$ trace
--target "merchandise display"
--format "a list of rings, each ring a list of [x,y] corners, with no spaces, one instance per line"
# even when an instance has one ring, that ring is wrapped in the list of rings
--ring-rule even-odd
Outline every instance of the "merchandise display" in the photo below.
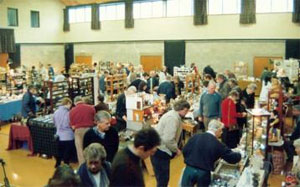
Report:
[[[35,154],[45,154],[48,156],[56,156],[57,154],[57,143],[54,139],[54,136],[56,132],[56,128],[54,125],[52,115],[45,115],[47,116],[42,116],[32,119],[28,120],[28,125],[32,138],[33,145],[33,149]]]
[[[110,99],[111,101],[115,100],[120,93],[123,93],[127,86],[127,79],[126,74],[118,74],[116,75],[111,75],[107,77],[106,78],[106,90],[108,95],[110,95]]]
[[[94,97],[94,78],[91,76],[87,76],[89,77],[71,77],[70,80],[71,85],[70,86],[70,93],[71,98],[75,98],[77,96],[89,97],[92,101],[91,100],[92,104],[95,104]]]
[[[42,89],[45,101],[43,117],[38,112],[36,118],[29,118],[27,122],[32,139],[33,149],[34,154],[48,155],[46,157],[56,156],[58,151],[58,142],[55,138],[56,128],[53,122],[53,114],[58,107],[62,98],[67,97],[74,101],[75,96],[80,96],[84,97],[83,102],[92,105],[96,105],[99,98],[99,104],[106,104],[110,110],[111,115],[116,123],[110,123],[118,127],[120,119],[115,116],[117,104],[116,98],[121,94],[125,92],[126,100],[126,115],[121,117],[126,121],[126,129],[119,132],[120,148],[123,148],[133,141],[135,132],[144,128],[157,126],[161,117],[168,111],[172,109],[174,103],[179,100],[185,99],[191,106],[182,119],[182,130],[180,146],[184,146],[192,136],[203,131],[205,127],[204,122],[206,116],[202,116],[202,122],[199,113],[201,92],[211,87],[203,87],[200,77],[192,73],[192,69],[183,66],[179,68],[174,66],[174,75],[179,76],[184,83],[181,93],[178,97],[167,102],[164,94],[151,93],[141,92],[130,94],[126,90],[130,78],[137,74],[144,80],[143,71],[140,71],[131,64],[127,66],[120,64],[116,64],[110,62],[106,62],[101,64],[95,64],[91,67],[83,64],[72,65],[71,74],[65,81],[44,81]],[[240,125],[239,128],[231,129],[225,125],[223,133],[227,136],[235,136],[236,143],[232,151],[241,153],[242,158],[240,162],[236,164],[230,164],[221,159],[216,162],[214,167],[211,168],[211,187],[258,186],[263,186],[269,175],[265,165],[272,160],[272,173],[279,173],[283,170],[278,163],[284,158],[283,152],[278,151],[277,148],[282,148],[284,143],[284,136],[283,123],[285,115],[284,109],[285,93],[282,89],[279,81],[274,79],[268,97],[264,104],[263,108],[255,108],[259,106],[256,104],[254,109],[243,109],[244,124],[239,124],[238,119],[234,122],[236,126]],[[20,93],[14,92],[4,84],[0,92],[0,110],[3,105],[15,101],[19,101],[18,105],[22,107],[22,93],[27,90],[25,86]],[[239,62],[234,67],[235,71],[240,71],[238,84],[242,84],[246,88],[250,83],[261,84],[260,80],[248,77],[247,63]],[[148,158],[148,161],[144,161],[149,174],[152,166]],[[224,133],[227,130],[237,130],[233,133]],[[0,113],[0,120],[4,120],[2,112]],[[19,82],[23,79],[20,75],[20,81],[16,78],[15,83]],[[215,118],[220,118],[223,120],[221,115],[217,114]],[[222,135],[220,141],[227,142]],[[105,88],[100,87],[105,81]],[[180,117],[184,116],[179,112]],[[104,71],[108,71],[107,73],[103,74]],[[104,101],[102,101],[104,95]]]
[[[246,145],[245,149],[248,153],[252,155],[255,153],[264,155],[265,160],[267,157],[268,151],[269,133],[268,133],[270,128],[269,123],[269,118],[271,114],[266,110],[264,109],[246,109],[247,113],[250,115],[251,119],[249,124],[249,128],[247,128],[246,138],[244,139],[242,138],[243,141],[245,141]]]
[[[45,105],[45,111],[43,111],[47,114],[48,113],[53,113],[58,106],[59,102],[59,100],[65,97],[70,97],[70,90],[68,81],[55,82],[51,81],[44,81],[44,90],[43,88],[45,100],[48,101],[49,105]]]

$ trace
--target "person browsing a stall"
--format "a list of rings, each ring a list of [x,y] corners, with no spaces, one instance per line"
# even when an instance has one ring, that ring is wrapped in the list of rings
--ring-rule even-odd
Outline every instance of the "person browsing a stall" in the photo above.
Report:
[[[95,120],[96,126],[91,128],[85,133],[83,141],[83,148],[85,148],[91,144],[92,143],[99,143],[104,147],[107,154],[107,160],[111,163],[118,149],[119,143],[119,138],[118,133],[115,129],[115,128],[110,126],[111,116],[107,111],[100,111],[98,112],[97,112],[94,118]]]
[[[75,107],[71,109],[70,114],[70,124],[72,129],[74,129],[75,133],[74,132],[75,138],[75,145],[76,147],[79,164],[81,164],[84,162],[83,153],[83,139],[84,135],[89,128],[93,126],[94,126],[94,122],[95,110],[94,106],[89,105],[84,103],[82,97],[78,96],[74,98]]]
[[[181,182],[181,186],[193,186],[195,185],[203,187],[209,186],[211,181],[211,173],[214,169],[214,165],[217,160],[221,158],[227,162],[233,164],[238,163],[241,159],[241,154],[233,151],[223,144],[218,140],[222,133],[223,125],[220,121],[216,120],[211,120],[208,126],[208,131],[204,133],[197,134],[190,138],[186,145],[184,147],[182,152],[186,166],[184,170]]]

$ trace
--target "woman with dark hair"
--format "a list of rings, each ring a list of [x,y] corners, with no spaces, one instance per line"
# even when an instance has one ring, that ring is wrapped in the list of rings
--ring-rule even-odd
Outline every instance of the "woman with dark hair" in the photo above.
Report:
[[[144,81],[142,79],[138,86],[137,92],[146,92],[147,88],[147,83]]]
[[[174,85],[175,91],[175,97],[179,96],[180,94],[181,96],[181,92],[184,87],[184,83],[180,80],[179,76],[174,76],[173,79],[172,84]]]
[[[99,111],[104,110],[108,112],[110,112],[109,109],[108,105],[105,103],[104,102],[104,96],[101,94],[98,95],[98,99],[99,103],[95,106],[96,113]]]
[[[66,187],[64,186],[73,187],[78,187],[82,186],[81,181],[79,175],[75,174],[72,168],[68,165],[65,165],[65,164],[58,167],[57,168],[52,178],[49,179],[48,185],[45,186],[50,187]]]

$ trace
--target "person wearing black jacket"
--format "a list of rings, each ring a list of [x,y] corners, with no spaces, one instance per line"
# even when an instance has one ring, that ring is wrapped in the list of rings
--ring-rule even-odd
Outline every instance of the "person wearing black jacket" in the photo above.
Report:
[[[34,97],[34,94],[36,94],[36,87],[32,85],[31,84],[28,88],[27,92],[23,95],[22,102],[22,115],[24,118],[33,117],[35,116],[36,112],[36,101]]]
[[[287,154],[287,161],[293,161],[293,156],[296,155],[295,148],[293,144],[295,140],[299,139],[300,137],[300,117],[298,117],[297,124],[297,125],[289,139],[289,140],[284,142],[284,148]]]
[[[170,101],[170,99],[175,99],[176,95],[175,94],[175,88],[171,81],[171,76],[168,75],[166,78],[166,80],[161,83],[158,88],[157,93],[160,94],[165,94],[166,102],[169,103]]]
[[[146,128],[139,131],[135,134],[133,145],[132,144],[128,145],[125,149],[120,150],[117,154],[112,164],[112,168],[110,184],[111,187],[118,187],[123,186],[130,187],[137,186],[142,187],[146,185],[144,181],[142,165],[141,161],[151,156],[156,152],[161,140],[159,135],[155,129],[151,128]]]
[[[189,139],[189,140],[183,149],[184,163],[185,161],[186,167],[182,177],[181,186],[193,186],[197,183],[197,186],[209,186],[211,181],[210,172],[214,170],[214,165],[216,161],[220,158],[224,159],[227,162],[233,164],[239,162],[241,159],[241,154],[233,151],[217,140],[221,135],[223,126],[221,122],[216,120],[212,120],[208,126],[208,131],[202,134],[198,134]]]
[[[159,85],[159,81],[157,77],[156,78],[156,74],[155,71],[151,71],[150,73],[150,77],[147,81],[147,91],[148,89],[149,93],[153,93],[153,91],[155,88],[156,87]]]
[[[137,92],[137,90],[134,86],[130,86],[125,93],[120,94],[117,100],[116,109],[116,117],[117,121],[116,130],[119,131],[120,131],[126,128],[127,115],[126,102],[126,95],[131,95]]]
[[[203,70],[203,74],[206,75],[207,74],[211,75],[214,79],[216,78],[216,74],[212,67],[209,66],[211,65],[207,65]]]
[[[244,102],[246,106],[247,109],[253,109],[255,104],[255,91],[257,87],[256,84],[252,83],[250,84],[249,84],[245,90],[243,90],[240,96],[241,101],[242,103]]]
[[[97,143],[93,143],[88,146],[88,147],[84,149],[84,153],[85,163],[81,164],[79,168],[77,173],[80,177],[82,184],[82,186],[87,187],[97,187],[99,186],[104,187],[108,187],[110,183],[109,178],[110,180],[111,172],[111,165],[106,160],[106,153],[104,148],[101,144]]]
[[[89,147],[88,146],[92,143],[99,143],[104,147],[107,154],[107,161],[112,162],[112,161],[114,157],[117,152],[119,144],[119,137],[117,131],[113,128],[115,127],[110,127],[111,115],[106,111],[99,111],[95,116],[95,120],[97,124],[97,126],[91,128],[85,133],[83,141],[83,148]]]

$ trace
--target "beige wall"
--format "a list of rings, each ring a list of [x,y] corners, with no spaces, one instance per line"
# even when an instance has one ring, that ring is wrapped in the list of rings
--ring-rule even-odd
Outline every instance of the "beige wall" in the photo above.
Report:
[[[64,58],[64,45],[58,44],[22,44],[21,47],[21,64],[30,67],[34,65],[34,66],[38,67],[39,62],[45,65],[50,64],[54,67],[55,71],[58,72],[64,68],[65,61]]]
[[[285,57],[285,40],[220,40],[216,41],[186,41],[186,64],[189,66],[192,62],[196,63],[201,72],[205,66],[209,64],[218,72],[224,72],[225,69],[229,69],[233,70],[234,63],[242,61],[248,63],[248,75],[253,75],[253,60],[255,56],[274,56]]]
[[[300,38],[300,25],[291,22],[292,13],[257,14],[257,23],[249,25],[239,25],[239,15],[216,15],[208,16],[208,25],[198,26],[193,26],[193,17],[189,16],[185,17],[159,18],[149,19],[136,19],[134,29],[124,29],[124,20],[112,21],[101,21],[101,30],[95,31],[90,29],[90,23],[77,23],[71,24],[71,31],[65,33],[62,31],[63,19],[63,11],[64,5],[58,0],[4,0],[0,5],[0,27],[7,27],[7,7],[18,8],[19,14],[19,26],[15,27],[16,42],[21,44],[21,63],[27,65],[37,64],[40,61],[45,63],[53,63],[59,69],[63,67],[64,59],[64,51],[63,44],[51,44],[70,42],[75,43],[74,48],[74,54],[87,53],[93,55],[93,61],[97,61],[101,60],[105,61],[132,62],[139,65],[140,55],[146,54],[163,56],[164,52],[163,40],[187,40],[186,45],[186,64],[188,65],[192,62],[196,62],[201,70],[205,64],[210,64],[218,71],[227,68],[232,68],[232,63],[238,61],[244,61],[249,63],[249,74],[252,75],[252,63],[254,56],[284,56],[285,52],[285,47],[284,40],[271,40],[274,39],[279,39]],[[40,28],[31,28],[30,23],[30,10],[36,10],[40,11]],[[40,45],[35,43],[49,43],[49,45]],[[24,43],[32,43],[29,45],[24,45]]]
[[[164,56],[164,44],[161,40],[161,42],[122,42],[118,43],[114,42],[103,42],[99,43],[81,44],[75,44],[74,49],[74,55],[76,56],[85,53],[92,55],[94,61],[105,61],[122,62],[126,63],[130,62],[136,65],[140,64],[140,55],[159,55]]]
[[[55,43],[64,41],[62,29],[63,23],[63,11],[64,5],[58,0],[4,0],[0,5],[0,27],[13,28],[15,29],[15,38],[17,43]],[[12,8],[18,8],[18,17],[19,27],[8,27],[7,20],[7,7]],[[40,11],[40,28],[31,28],[30,10]]]
[[[220,15],[208,16],[208,25],[200,26],[193,26],[193,17],[176,17],[168,18],[146,19],[139,19],[135,20],[135,27],[132,29],[124,29],[124,20],[116,21],[101,21],[101,30],[97,31],[92,31],[90,28],[90,23],[79,23],[71,24],[71,31],[64,34],[66,42],[76,42],[99,41],[125,41],[148,40],[183,40],[206,39],[275,39],[300,38],[300,25],[292,23],[292,13],[276,13],[271,14],[257,14],[257,23],[249,25],[239,25],[239,15]]]

